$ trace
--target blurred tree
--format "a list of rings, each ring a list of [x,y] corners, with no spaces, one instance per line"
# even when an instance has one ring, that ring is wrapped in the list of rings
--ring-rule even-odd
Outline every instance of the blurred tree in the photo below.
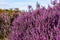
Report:
[[[55,5],[57,2],[57,0],[51,0],[51,4]]]
[[[2,9],[0,9],[0,13],[2,13]]]
[[[20,8],[15,8],[15,12],[16,10],[18,13],[19,9]]]
[[[11,8],[9,11],[8,9],[9,15],[12,15],[13,10]]]
[[[30,4],[28,7],[29,12],[31,12],[31,10],[32,6]]]
[[[37,2],[36,4],[36,8],[40,8],[40,4]]]

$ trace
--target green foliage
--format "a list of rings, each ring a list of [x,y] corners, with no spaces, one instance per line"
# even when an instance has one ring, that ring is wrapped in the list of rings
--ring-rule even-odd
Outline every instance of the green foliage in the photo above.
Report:
[[[11,16],[13,11],[12,10],[11,8],[10,10],[8,10],[10,16]]]

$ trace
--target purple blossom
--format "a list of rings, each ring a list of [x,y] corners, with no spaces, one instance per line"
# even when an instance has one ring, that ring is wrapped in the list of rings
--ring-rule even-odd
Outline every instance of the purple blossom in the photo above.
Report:
[[[45,7],[34,10],[36,11],[29,12],[25,14],[21,15],[14,20],[12,30],[11,28],[10,40],[59,40],[60,36],[60,30],[59,32],[60,28],[60,13],[59,9],[56,9],[60,6],[55,7],[54,5],[53,8],[49,7],[47,8],[49,9],[43,8]]]

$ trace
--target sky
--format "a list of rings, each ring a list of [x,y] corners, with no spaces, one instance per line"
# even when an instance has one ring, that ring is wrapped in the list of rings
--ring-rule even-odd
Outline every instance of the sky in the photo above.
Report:
[[[47,6],[49,3],[50,5],[50,0],[5,0],[0,0],[0,8],[6,9],[13,8],[19,8],[21,10],[27,10],[28,9],[28,5],[31,5],[33,8],[34,10],[36,7],[36,2],[38,1],[38,3],[42,6],[48,7]]]

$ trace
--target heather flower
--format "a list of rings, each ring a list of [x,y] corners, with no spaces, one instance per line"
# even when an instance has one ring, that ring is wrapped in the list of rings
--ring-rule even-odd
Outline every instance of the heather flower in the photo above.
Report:
[[[15,20],[13,21],[13,24],[9,38],[10,37],[10,40],[59,40],[60,37],[60,31],[59,31],[60,28],[59,28],[60,25],[59,24],[60,24],[60,12],[59,9],[56,9],[56,8],[59,7],[58,5],[57,7],[53,6],[53,8],[49,7],[47,9],[45,7],[37,9],[35,11],[32,11],[32,12],[27,12],[26,13],[19,16],[17,18],[15,18]],[[54,9],[55,9],[55,10]],[[57,11],[58,10],[58,11]],[[59,35],[59,36],[58,36]]]
[[[3,40],[4,40],[4,37],[7,37],[9,32],[10,23],[10,19],[8,18],[10,18],[7,14],[6,12],[6,14],[2,13],[1,15],[0,13],[0,39]]]

